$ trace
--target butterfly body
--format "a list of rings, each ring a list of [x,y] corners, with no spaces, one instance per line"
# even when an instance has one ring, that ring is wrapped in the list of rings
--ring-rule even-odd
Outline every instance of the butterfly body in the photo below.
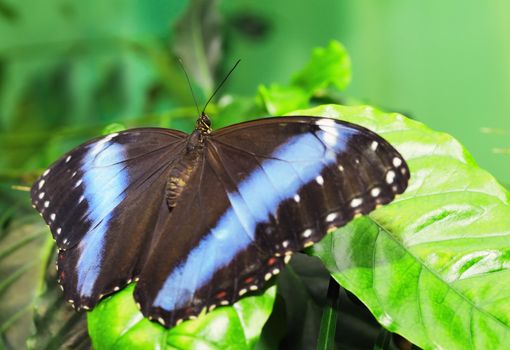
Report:
[[[169,172],[166,190],[166,198],[169,209],[171,209],[177,205],[177,201],[182,192],[185,188],[191,176],[196,169],[199,161],[203,154],[203,144],[192,142],[195,140],[191,137],[182,155],[174,161]]]
[[[212,132],[208,117],[202,114],[193,133],[189,135],[169,129],[132,129],[97,139],[76,148],[60,159],[41,176],[32,188],[32,202],[49,225],[60,250],[57,265],[65,296],[77,308],[91,309],[102,296],[114,292],[134,280],[138,281],[134,296],[144,315],[169,327],[218,306],[231,304],[249,292],[263,289],[271,278],[282,270],[292,254],[320,240],[330,228],[343,226],[356,215],[369,213],[378,205],[388,203],[408,186],[409,170],[399,153],[378,135],[357,125],[326,118],[301,117],[271,118],[238,124]]]

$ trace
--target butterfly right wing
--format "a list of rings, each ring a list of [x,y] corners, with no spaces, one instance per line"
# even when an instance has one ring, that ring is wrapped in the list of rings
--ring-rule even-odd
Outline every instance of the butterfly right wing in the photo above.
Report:
[[[409,170],[400,154],[380,136],[362,127],[333,119],[306,117],[288,117],[253,121],[231,126],[212,134],[208,140],[202,164],[190,179],[171,216],[163,217],[156,229],[159,239],[145,265],[134,294],[143,314],[169,327],[221,305],[229,305],[237,301],[246,293],[264,288],[271,277],[279,273],[292,253],[319,241],[329,229],[346,225],[355,215],[370,213],[377,205],[390,202],[408,186]]]
[[[41,214],[49,226],[59,248],[57,265],[59,281],[63,288],[66,299],[79,308],[90,308],[105,294],[118,290],[138,275],[146,253],[145,249],[150,243],[154,226],[164,198],[168,171],[172,162],[184,151],[187,134],[164,129],[148,128],[128,130],[91,141],[74,149],[52,165],[33,185],[31,193],[33,205]]]

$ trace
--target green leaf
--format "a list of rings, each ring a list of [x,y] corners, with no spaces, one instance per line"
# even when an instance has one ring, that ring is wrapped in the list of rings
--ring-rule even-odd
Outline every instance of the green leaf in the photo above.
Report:
[[[314,49],[312,57],[305,67],[294,76],[290,85],[286,85],[274,84],[268,87],[263,85],[258,88],[258,98],[267,111],[272,115],[281,115],[294,110],[310,107],[309,101],[313,97],[335,97],[333,101],[338,100],[338,94],[331,91],[328,92],[328,88],[332,87],[338,90],[343,90],[349,83],[351,79],[351,66],[350,59],[346,50],[338,41],[333,41],[326,47],[321,47]]]
[[[337,326],[338,310],[338,300],[333,300],[332,302],[325,306],[322,317],[319,336],[318,338],[317,349],[324,350],[334,349],[335,334]]]
[[[269,87],[264,86],[260,86],[258,92],[260,98],[267,111],[272,115],[282,115],[290,111],[308,107],[308,103],[310,96],[304,91],[302,89],[290,86],[289,87],[276,84],[274,84]]]
[[[112,123],[103,128],[102,133],[102,135],[107,135],[113,133],[122,131],[126,129],[127,128],[123,125],[119,123]]]
[[[510,348],[510,210],[510,195],[490,174],[478,167],[469,154],[454,138],[446,134],[433,131],[423,125],[397,114],[382,113],[370,107],[322,106],[314,109],[294,112],[294,114],[333,117],[363,125],[381,134],[401,152],[410,166],[411,180],[408,190],[394,202],[377,210],[369,216],[360,218],[330,235],[314,246],[313,253],[321,259],[337,281],[366,304],[381,324],[391,331],[398,333],[424,349],[501,349]]]
[[[133,297],[134,284],[99,303],[88,315],[89,332],[95,349],[152,349],[156,348],[163,349],[177,348],[184,349],[192,348],[209,349],[252,349],[257,342],[263,326],[271,313],[275,296],[275,287],[270,288],[260,295],[245,297],[232,306],[220,307],[205,315],[201,315],[198,319],[184,322],[174,328],[168,329],[143,317],[135,305]]]
[[[327,87],[332,86],[339,90],[344,90],[351,81],[351,63],[349,55],[343,45],[336,41],[331,41],[327,47],[321,47],[313,49],[312,57],[306,66],[293,77],[292,84],[302,89],[311,95],[320,95]]]

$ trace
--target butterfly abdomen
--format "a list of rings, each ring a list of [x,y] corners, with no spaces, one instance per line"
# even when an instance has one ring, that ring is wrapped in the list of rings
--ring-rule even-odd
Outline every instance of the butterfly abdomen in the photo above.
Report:
[[[190,150],[188,149],[183,157],[176,160],[170,169],[166,186],[166,201],[170,210],[175,207],[182,192],[185,188],[191,176],[197,167],[198,161],[203,148],[195,148]]]

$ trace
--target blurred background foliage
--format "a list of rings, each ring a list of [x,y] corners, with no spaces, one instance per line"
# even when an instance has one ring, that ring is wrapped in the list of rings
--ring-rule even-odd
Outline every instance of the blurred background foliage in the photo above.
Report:
[[[68,333],[74,327],[83,330],[83,319],[60,309],[59,293],[50,287],[55,281],[46,271],[52,271],[54,249],[47,230],[30,207],[27,193],[11,186],[28,186],[42,170],[70,148],[113,127],[159,126],[191,131],[197,114],[192,97],[176,57],[181,57],[191,76],[193,88],[201,105],[238,58],[242,62],[208,110],[216,127],[264,115],[283,113],[307,104],[310,96],[320,102],[369,103],[387,110],[401,112],[458,138],[472,153],[481,166],[489,170],[504,184],[510,185],[510,2],[503,0],[484,2],[467,0],[437,1],[319,0],[297,4],[291,0],[184,1],[158,0],[147,2],[128,0],[77,2],[66,0],[30,1],[0,0],[0,347],[17,347],[28,339],[32,347],[57,347],[61,344],[48,335]],[[344,75],[332,78],[329,86],[316,86],[313,74],[306,66],[314,47],[343,51],[343,47],[328,43],[333,39],[343,42],[351,57],[339,63],[352,74],[352,82]],[[86,344],[86,335],[75,331],[71,342]],[[315,50],[312,57],[320,62],[322,52]],[[52,314],[52,322],[48,319],[47,310],[61,310]],[[50,324],[60,323],[58,329],[49,329]],[[370,333],[377,337],[377,328],[371,328]]]

